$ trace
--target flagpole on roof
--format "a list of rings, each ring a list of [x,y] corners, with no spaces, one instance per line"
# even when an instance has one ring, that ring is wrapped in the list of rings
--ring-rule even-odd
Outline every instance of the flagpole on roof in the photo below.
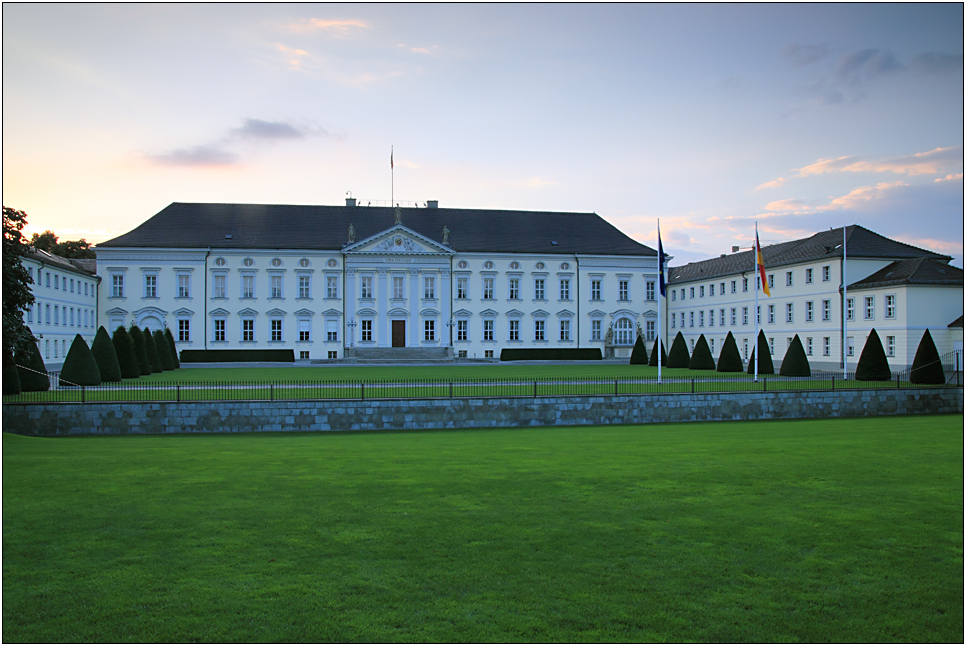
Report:
[[[848,380],[848,352],[847,315],[848,309],[847,286],[847,272],[846,268],[847,256],[847,251],[846,247],[847,239],[846,234],[847,228],[843,225],[843,250],[842,273],[843,299],[843,373],[843,379]]]
[[[394,171],[393,152],[394,146],[391,145],[391,154],[390,158],[391,174],[391,200],[390,207],[392,208],[395,206],[394,201]]]
[[[759,312],[758,296],[759,284],[759,257],[760,250],[758,237],[757,222],[755,224],[755,241],[753,254],[755,285],[755,304],[754,317],[756,322],[755,327],[755,338],[754,353],[755,357],[754,376],[754,381],[758,382],[758,368],[760,360],[760,353],[758,343],[760,321]]]

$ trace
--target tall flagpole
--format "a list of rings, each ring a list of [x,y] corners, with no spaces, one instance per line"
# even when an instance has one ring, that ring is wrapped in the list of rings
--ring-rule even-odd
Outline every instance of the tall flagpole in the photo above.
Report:
[[[390,159],[391,169],[391,202],[390,207],[392,208],[395,206],[394,201],[394,173],[393,150],[394,146],[391,146],[391,155]]]
[[[755,228],[756,234],[753,255],[755,283],[755,306],[754,317],[756,322],[755,327],[755,345],[754,352],[755,356],[754,381],[758,382],[758,368],[760,361],[760,355],[758,342],[760,321],[758,299],[758,294],[760,278],[759,263],[758,256],[760,252],[760,246],[756,222]]]
[[[660,222],[658,217],[657,223],[658,237],[658,265],[659,272],[658,295],[658,319],[657,342],[655,346],[655,352],[657,352],[658,382],[660,385],[662,377],[661,355],[663,326],[662,323],[662,296],[665,296],[666,284],[664,278],[664,256],[662,243],[660,233]]]
[[[843,251],[842,274],[843,298],[843,379],[848,380],[848,339],[847,312],[848,308],[847,285],[847,272],[846,268],[847,254],[846,245],[847,241],[846,234],[847,228],[843,225]]]

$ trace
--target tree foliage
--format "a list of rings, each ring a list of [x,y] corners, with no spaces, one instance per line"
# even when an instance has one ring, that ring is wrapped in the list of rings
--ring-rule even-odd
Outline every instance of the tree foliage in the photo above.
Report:
[[[52,254],[67,258],[88,259],[92,259],[96,258],[95,252],[91,247],[90,243],[83,238],[75,241],[66,241],[60,242],[57,235],[53,231],[47,230],[40,234],[34,233],[31,238],[30,245]]]
[[[37,343],[29,343],[26,349],[17,353],[16,357],[22,392],[38,392],[50,390],[50,380]]]
[[[19,376],[19,370],[11,353],[11,349],[5,346],[3,349],[2,370],[2,395],[16,395],[21,393],[21,386]]]
[[[137,378],[141,375],[133,338],[122,325],[115,330],[112,341],[118,361],[122,378],[126,379]]]
[[[658,338],[656,338],[649,357],[649,366],[657,367],[658,355],[657,350],[660,346],[660,352],[661,366],[666,367],[667,365],[667,351],[664,343]]]
[[[667,360],[667,367],[672,368],[688,368],[690,363],[690,356],[686,342],[681,332],[678,332],[673,341],[671,347]]]
[[[774,374],[774,368],[769,345],[762,329],[758,336],[758,345],[761,356],[757,371],[758,374]],[[753,349],[747,368],[747,374],[755,374],[755,366],[756,354]]]
[[[152,373],[160,373],[164,370],[157,347],[154,340],[154,336],[150,329],[146,327],[143,331],[143,336],[147,355],[151,370]]]
[[[743,372],[744,368],[743,362],[733,334],[729,332],[723,344],[718,360],[716,370],[719,372]]]
[[[77,385],[86,386],[95,386],[101,384],[101,379],[99,369],[92,353],[86,342],[81,335],[76,334],[63,364],[60,375],[60,385],[65,386]]]
[[[137,325],[132,325],[129,331],[130,336],[134,346],[135,355],[138,362],[138,367],[140,375],[148,375],[152,374],[152,367],[148,356],[147,347],[144,334]]]
[[[879,337],[874,327],[868,337],[859,359],[856,369],[855,378],[860,381],[887,381],[891,379],[891,370]]]
[[[175,369],[174,361],[171,356],[170,347],[164,333],[160,330],[155,330],[152,334],[155,346],[157,350],[163,371],[170,371]]]
[[[35,339],[24,321],[24,310],[35,301],[30,286],[33,281],[22,263],[22,259],[29,249],[21,232],[27,220],[27,213],[4,206],[3,215],[2,279],[3,283],[2,310],[2,337],[3,347],[9,350],[11,355],[25,352],[30,344],[35,343]]]
[[[180,369],[180,361],[178,355],[176,344],[170,329],[166,327],[164,333],[164,335],[168,343],[171,355],[174,365],[174,369]]]
[[[98,366],[102,382],[120,382],[122,378],[121,370],[116,352],[111,338],[105,329],[102,325],[98,330],[91,346],[91,352]]]
[[[811,376],[810,365],[802,343],[798,334],[796,334],[784,356],[779,372],[780,376],[803,377],[807,377]]]
[[[632,350],[629,363],[632,365],[648,365],[648,356],[645,344],[643,339],[639,334]]]
[[[715,370],[715,363],[707,341],[704,335],[701,334],[696,344],[689,363],[689,369],[694,370]]]
[[[924,333],[917,350],[910,372],[910,382],[916,384],[946,384],[946,379],[944,369],[941,363],[941,359],[928,329]]]

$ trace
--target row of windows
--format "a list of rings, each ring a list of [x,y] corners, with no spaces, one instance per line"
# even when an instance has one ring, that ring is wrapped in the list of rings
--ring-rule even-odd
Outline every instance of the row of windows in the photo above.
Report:
[[[886,319],[893,319],[896,315],[896,295],[885,295],[884,315]],[[875,320],[875,296],[866,296],[864,300],[864,320]],[[695,327],[695,311],[687,312],[687,325],[684,311],[680,313],[680,327]],[[831,300],[821,300],[821,313],[822,321],[831,321]],[[806,301],[804,315],[806,322],[813,322],[815,318],[815,306],[814,301]],[[855,298],[847,298],[847,321],[855,320]],[[785,323],[794,323],[794,303],[785,303]],[[776,321],[776,308],[775,304],[768,304],[767,309],[767,323],[773,325]],[[708,327],[715,327],[716,311],[712,309],[707,311]],[[726,326],[726,308],[717,310],[720,327]],[[697,327],[705,327],[705,311],[701,310],[697,312]],[[741,307],[741,325],[748,325],[748,307]],[[737,308],[730,308],[730,326],[737,326]],[[671,313],[670,323],[672,328],[677,327],[678,318],[676,313]],[[758,306],[759,325],[760,321],[761,306]]]
[[[55,272],[43,271],[38,267],[36,271],[36,277],[34,277],[32,267],[25,267],[29,277],[38,285],[42,285],[42,278],[45,278],[43,285],[50,288],[67,292],[80,294],[82,289],[85,296],[93,296],[95,293],[94,284],[88,281],[60,275]]]
[[[34,310],[37,312],[36,323],[57,326],[88,328],[95,328],[96,317],[93,309],[66,306],[36,301],[33,306],[26,308],[26,321],[29,325],[34,323]]]
[[[228,298],[227,277],[221,274],[212,276],[212,298],[223,299]],[[254,275],[242,275],[240,283],[240,298],[251,299],[256,297],[256,281]],[[283,275],[270,275],[268,289],[269,298],[280,299],[285,298]],[[156,274],[144,274],[143,298],[158,298],[158,278]],[[187,274],[177,274],[176,298],[191,298],[191,276]],[[302,299],[312,298],[311,276],[300,274],[297,278],[297,298]],[[125,298],[125,276],[121,274],[111,274],[111,298]],[[339,299],[339,281],[337,276],[327,276],[325,298],[330,299]]]
[[[679,293],[681,300],[685,300],[688,293],[691,299],[705,297],[706,291],[705,285],[689,287],[671,291],[671,300],[677,300]],[[708,297],[714,297],[717,285],[719,295],[725,296],[727,281],[723,281],[719,283],[711,283],[707,285],[707,291]],[[821,268],[823,282],[831,281],[831,269],[829,265]],[[794,271],[786,271],[785,276],[785,285],[789,287],[794,286]],[[814,281],[813,268],[805,268],[805,283],[811,285]],[[742,292],[749,292],[749,278],[744,276],[741,280],[742,284]],[[773,290],[775,282],[775,274],[767,274],[768,288]],[[738,280],[730,280],[730,293],[737,293]],[[756,278],[756,288],[760,288],[760,278]]]

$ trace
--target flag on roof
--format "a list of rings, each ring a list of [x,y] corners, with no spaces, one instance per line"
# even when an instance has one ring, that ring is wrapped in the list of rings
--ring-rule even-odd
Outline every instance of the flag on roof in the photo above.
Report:
[[[765,272],[764,262],[758,235],[757,226],[756,224],[755,250],[757,271],[759,275],[762,288],[766,296],[770,296],[770,291]]]

